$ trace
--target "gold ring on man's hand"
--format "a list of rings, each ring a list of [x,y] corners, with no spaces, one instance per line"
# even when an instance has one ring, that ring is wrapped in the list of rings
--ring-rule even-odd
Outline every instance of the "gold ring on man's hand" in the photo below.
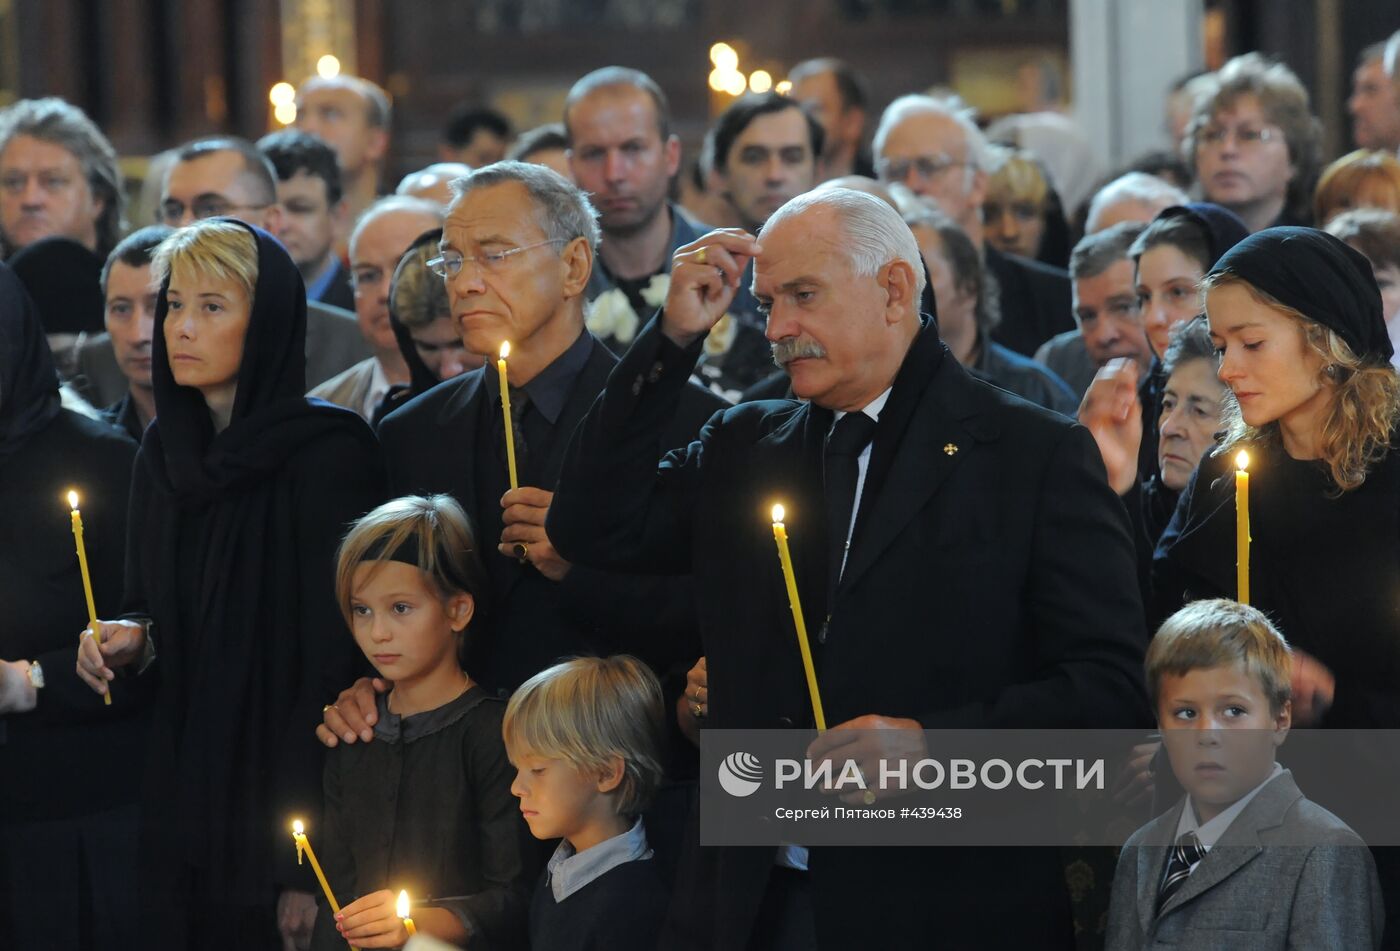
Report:
[[[702,247],[696,252],[695,261],[697,264],[704,265],[707,263],[707,247]]]
[[[514,553],[517,559],[523,563],[528,560],[528,544],[524,543],[516,543],[514,547]]]

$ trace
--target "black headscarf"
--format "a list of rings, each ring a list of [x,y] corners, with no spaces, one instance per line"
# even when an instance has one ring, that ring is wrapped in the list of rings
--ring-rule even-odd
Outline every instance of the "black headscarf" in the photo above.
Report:
[[[350,676],[354,642],[334,637],[343,631],[332,593],[334,547],[346,523],[377,503],[382,479],[374,436],[355,413],[304,397],[306,298],[301,276],[284,248],[271,235],[241,222],[223,219],[247,229],[257,243],[258,269],[230,424],[216,435],[202,394],[174,382],[164,337],[169,279],[162,285],[153,328],[153,379],[157,416],[144,435],[133,498],[129,574],[140,579],[143,607],[157,624],[162,686],[147,789],[157,821],[147,832],[149,854],[169,856],[168,868],[147,867],[153,893],[173,885],[160,877],[188,865],[205,870],[205,885],[235,904],[267,892],[272,867],[285,850],[283,821],[292,811],[314,817],[319,801],[319,761],[300,735],[325,702],[305,689],[308,677]],[[305,489],[315,474],[330,472],[314,492]]]
[[[25,286],[34,302],[46,333],[94,333],[103,331],[104,298],[100,282],[103,260],[82,244],[69,238],[54,236],[29,244],[10,258],[9,263]]]
[[[20,281],[9,267],[0,261],[0,461],[17,450],[26,438],[47,426],[60,412],[59,378],[41,323],[30,298]]]
[[[435,256],[443,231],[440,227],[424,233],[415,240],[401,258],[393,276],[389,297],[389,316],[399,349],[410,372],[409,392],[411,397],[419,395],[441,382],[435,373],[428,368],[420,356],[409,331],[400,318],[398,311],[400,281],[407,268],[426,266],[426,259]]]
[[[1234,275],[1341,336],[1356,356],[1367,363],[1382,365],[1389,362],[1394,352],[1385,323],[1379,288],[1367,258],[1330,234],[1311,228],[1288,226],[1265,229],[1244,239],[1219,260],[1209,275]]]
[[[1206,264],[1207,271],[1229,250],[1250,235],[1249,229],[1235,213],[1224,207],[1210,202],[1195,202],[1184,205],[1169,207],[1158,214],[1157,219],[1161,220],[1178,217],[1186,217],[1201,227],[1208,240],[1209,260]]]

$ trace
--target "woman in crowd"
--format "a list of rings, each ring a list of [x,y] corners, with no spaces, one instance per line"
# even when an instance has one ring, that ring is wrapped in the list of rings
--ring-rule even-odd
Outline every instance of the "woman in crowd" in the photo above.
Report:
[[[981,262],[973,243],[955,223],[933,209],[921,209],[905,217],[920,248],[936,303],[939,333],[956,359],[980,378],[1038,404],[1071,416],[1077,406],[1073,391],[1050,370],[992,341],[989,335],[1001,317],[995,288],[985,282]]]
[[[1340,214],[1329,222],[1327,231],[1364,255],[1370,261],[1381,295],[1383,312],[1392,344],[1400,351],[1400,213],[1374,208],[1362,208]],[[1392,356],[1392,363],[1397,364],[1400,356]]]
[[[143,719],[129,691],[116,690],[112,707],[105,707],[74,674],[78,634],[90,623],[65,493],[77,491],[84,523],[86,552],[98,611],[114,612],[121,599],[127,499],[135,444],[106,424],[60,406],[59,380],[40,319],[14,272],[0,263],[0,513],[0,601],[7,615],[0,627],[0,846],[0,934],[6,947],[93,948],[137,945],[134,910],[137,793]]]
[[[128,671],[115,690],[149,689],[155,697],[143,788],[142,859],[143,934],[153,946],[217,948],[273,947],[282,935],[308,938],[316,908],[306,868],[298,868],[288,826],[294,816],[306,819],[314,836],[320,799],[321,749],[312,735],[323,706],[360,666],[333,596],[334,549],[345,526],[383,498],[384,480],[376,442],[367,425],[351,412],[304,398],[305,291],[296,267],[276,239],[242,222],[220,217],[181,228],[158,248],[152,269],[161,286],[153,339],[153,383],[158,417],[147,430],[133,475],[124,620],[103,622],[101,647],[84,637],[77,672],[100,694],[109,691],[119,669]]]
[[[995,147],[997,163],[987,180],[987,193],[983,203],[986,240],[1000,251],[1040,261],[1062,268],[1067,266],[1069,253],[1069,230],[1061,204],[1050,185],[1046,174],[1034,156],[1026,151]]]
[[[401,258],[392,280],[389,298],[390,321],[400,351],[410,372],[410,384],[392,386],[377,414],[375,422],[416,396],[444,381],[482,365],[485,356],[467,352],[451,314],[444,281],[427,267],[427,260],[436,255],[442,229],[433,229],[418,237]]]
[[[1338,159],[1325,168],[1316,187],[1313,203],[1316,223],[1320,227],[1330,223],[1335,216],[1343,212],[1360,208],[1378,208],[1400,213],[1400,160],[1390,153],[1380,151],[1356,150]]]
[[[1320,163],[1321,125],[1310,111],[1308,93],[1294,73],[1282,63],[1271,62],[1258,53],[1248,53],[1231,59],[1216,73],[1212,92],[1199,98],[1187,132],[1186,152],[1193,157],[1194,171],[1205,199],[1230,209],[1243,220],[1251,233],[1275,225],[1309,223],[1313,185]]]

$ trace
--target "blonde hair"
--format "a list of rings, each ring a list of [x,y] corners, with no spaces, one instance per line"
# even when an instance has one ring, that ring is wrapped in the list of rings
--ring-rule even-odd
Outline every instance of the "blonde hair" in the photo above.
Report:
[[[406,251],[397,267],[390,290],[390,306],[400,322],[407,328],[418,329],[428,326],[439,318],[452,316],[444,280],[431,272],[425,263],[438,253],[435,244],[423,244]]]
[[[565,761],[584,773],[607,770],[611,758],[618,755],[625,766],[622,781],[615,792],[617,813],[630,818],[639,815],[652,798],[662,779],[661,751],[665,740],[662,690],[654,674],[641,661],[625,654],[605,658],[591,657],[576,658],[548,668],[525,682],[510,698],[503,720],[504,744],[513,763],[528,754]]]
[[[236,283],[243,288],[251,308],[258,276],[258,250],[256,240],[246,226],[223,220],[209,219],[197,221],[176,230],[162,241],[152,253],[151,263],[153,282],[162,284],[176,274],[209,278]]]
[[[1210,669],[1241,662],[1248,675],[1257,679],[1263,689],[1273,715],[1278,715],[1291,696],[1292,652],[1284,637],[1260,610],[1225,598],[1190,602],[1168,618],[1150,641],[1145,661],[1147,686],[1154,711],[1159,704],[1161,680],[1166,675],[1180,676],[1195,670]]]
[[[1007,200],[1028,202],[1043,208],[1049,192],[1049,187],[1045,174],[1031,153],[1021,150],[1004,149],[1004,155],[989,176],[986,189],[988,201],[995,201],[1004,196]]]
[[[486,590],[486,581],[468,516],[451,496],[438,494],[429,496],[406,496],[384,503],[357,521],[344,538],[337,553],[335,586],[337,602],[348,625],[353,626],[351,607],[355,571],[362,564],[390,560],[407,545],[413,544],[413,561],[444,600],[458,593],[470,594],[475,600],[478,617],[482,609]]]
[[[1357,150],[1337,159],[1324,169],[1315,189],[1314,198],[1315,220],[1320,228],[1330,222],[1335,214],[1359,207],[1374,207],[1400,213],[1400,160],[1385,151]],[[1375,200],[1378,192],[1386,193],[1382,201]],[[1370,195],[1368,199],[1358,200],[1363,193]]]
[[[1203,279],[1202,292],[1230,285],[1243,287],[1256,301],[1294,320],[1307,345],[1323,359],[1323,385],[1335,388],[1321,426],[1321,456],[1340,494],[1362,486],[1370,469],[1387,455],[1394,427],[1400,419],[1400,380],[1389,363],[1381,365],[1363,362],[1337,333],[1233,274],[1225,271]],[[1228,388],[1221,407],[1226,437],[1212,455],[1225,454],[1238,443],[1277,443],[1281,440],[1277,420],[1257,428],[1246,424],[1234,395]]]

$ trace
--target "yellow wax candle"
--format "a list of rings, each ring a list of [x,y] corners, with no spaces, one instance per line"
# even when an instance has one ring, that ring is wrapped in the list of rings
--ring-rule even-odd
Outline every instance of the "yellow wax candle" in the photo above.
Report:
[[[396,904],[396,915],[401,918],[404,926],[409,936],[414,936],[416,933],[416,928],[410,916],[410,905],[408,893],[404,890],[401,890],[398,896]]]
[[[1237,454],[1236,489],[1237,534],[1237,600],[1243,604],[1248,604],[1250,599],[1250,534],[1248,453],[1242,450]]]
[[[333,914],[338,914],[340,909],[308,839],[305,833],[303,822],[299,819],[294,821],[292,825],[294,841],[297,849],[298,864],[300,864],[304,853],[309,858],[311,865],[332,910]],[[358,951],[351,944],[352,951]]]
[[[97,623],[97,618],[88,562],[86,557],[82,518],[78,507],[79,499],[78,492],[70,490],[67,495],[71,510],[71,525],[74,536],[89,618],[89,628],[97,644],[101,644],[100,630]],[[103,696],[104,705],[111,705],[110,684]]]
[[[518,483],[511,407],[509,395],[507,373],[507,360],[510,350],[509,341],[502,343],[498,363],[498,372],[505,429],[505,436],[510,486],[512,490],[518,488]]]
[[[773,532],[777,546],[793,617],[816,725],[819,732],[825,732],[826,725],[807,633],[783,520],[786,511],[780,503],[772,508]]]

